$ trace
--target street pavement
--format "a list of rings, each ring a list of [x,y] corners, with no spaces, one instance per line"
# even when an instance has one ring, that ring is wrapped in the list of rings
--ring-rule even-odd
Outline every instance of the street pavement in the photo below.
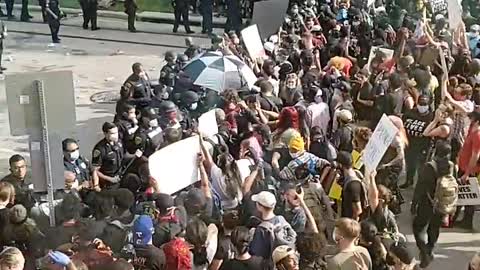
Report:
[[[135,62],[142,62],[151,78],[158,78],[160,69],[163,65],[163,54],[175,45],[174,52],[184,52],[181,48],[185,36],[169,34],[170,25],[162,25],[138,22],[137,29],[150,32],[131,34],[121,29],[122,21],[109,19],[100,19],[99,26],[106,28],[96,32],[86,31],[79,27],[79,19],[72,18],[68,21],[71,26],[62,27],[61,34],[64,30],[70,37],[63,37],[61,46],[49,47],[50,38],[44,34],[48,32],[48,25],[36,23],[7,22],[10,33],[5,42],[4,61],[3,65],[8,68],[6,76],[11,73],[63,70],[72,70],[74,76],[76,111],[77,121],[76,136],[79,140],[82,154],[90,159],[92,146],[102,137],[100,130],[102,123],[113,119],[114,104],[100,104],[90,101],[93,95],[103,92],[113,93],[118,91],[123,82],[131,72],[130,66]],[[473,233],[455,229],[442,229],[438,248],[435,252],[438,256],[428,269],[437,270],[458,270],[467,269],[467,263],[474,253],[480,250],[480,233]],[[28,159],[27,137],[10,137],[8,115],[5,97],[4,77],[0,77],[0,176],[8,173],[8,157],[15,153],[24,154]],[[401,232],[406,235],[413,248],[414,240],[411,231],[412,218],[408,210],[410,205],[405,204],[403,213],[398,217]],[[198,36],[194,40],[200,45],[209,46],[209,38]],[[153,44],[133,44],[136,39],[142,42],[148,41]],[[412,190],[405,193],[407,200],[411,198]],[[480,224],[478,218],[475,224]],[[131,42],[121,42],[126,40]]]

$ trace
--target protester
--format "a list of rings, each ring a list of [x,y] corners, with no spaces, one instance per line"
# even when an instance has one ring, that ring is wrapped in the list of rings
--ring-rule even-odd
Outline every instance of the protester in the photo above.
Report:
[[[238,16],[242,7],[227,1],[230,32],[223,36],[212,34],[212,47],[203,49],[187,37],[185,56],[168,51],[159,79],[152,82],[140,63],[133,64],[132,73],[121,87],[114,117],[102,125],[103,138],[91,149],[92,163],[80,154],[79,140],[66,138],[60,147],[49,149],[63,155],[65,187],[54,192],[53,198],[37,191],[44,187],[35,173],[39,161],[16,154],[9,159],[10,174],[0,180],[0,246],[15,246],[0,253],[1,269],[33,268],[35,260],[47,260],[52,268],[81,269],[261,269],[410,270],[428,266],[433,262],[442,223],[452,223],[461,215],[464,219],[455,225],[472,230],[475,206],[457,207],[460,189],[475,184],[479,174],[480,39],[478,22],[479,10],[476,1],[463,1],[464,21],[451,31],[447,30],[453,19],[463,14],[449,14],[421,1],[377,1],[372,9],[357,1],[308,1],[290,4],[284,22],[269,36],[261,31],[259,54],[254,54],[249,43],[257,36],[241,36]],[[411,209],[413,234],[419,251],[420,266],[415,262],[413,253],[406,248],[398,216],[412,186],[415,186]],[[211,33],[213,1],[202,1],[205,33]],[[176,0],[176,18],[183,14],[188,23],[188,1]],[[170,156],[181,162],[167,167]],[[478,269],[476,256],[468,267]]]

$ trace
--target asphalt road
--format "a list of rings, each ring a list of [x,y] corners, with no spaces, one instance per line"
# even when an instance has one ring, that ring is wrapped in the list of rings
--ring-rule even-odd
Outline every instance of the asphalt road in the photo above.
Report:
[[[47,25],[35,23],[16,23],[8,22],[10,33],[5,43],[4,66],[8,68],[6,76],[10,73],[62,70],[72,70],[74,77],[77,124],[76,129],[77,137],[80,141],[81,153],[90,158],[90,151],[101,136],[100,127],[103,122],[112,120],[114,104],[97,104],[90,101],[91,96],[106,91],[118,91],[125,78],[130,74],[130,67],[133,62],[142,62],[152,78],[157,78],[162,65],[164,52],[173,48],[162,44],[182,45],[184,36],[178,36],[167,33],[170,25],[139,24],[138,28],[156,27],[165,29],[165,34],[140,33],[130,34],[124,31],[114,30],[114,25],[118,25],[124,22],[109,22],[112,26],[112,30],[103,30],[96,32],[84,31],[78,27],[70,26],[63,29],[70,33],[72,37],[63,37],[61,46],[53,47],[47,47],[50,40],[45,34],[48,29]],[[480,233],[474,233],[451,229],[442,229],[436,259],[428,269],[437,270],[456,270],[467,269],[467,263],[474,253],[480,250]],[[8,174],[8,167],[7,160],[11,154],[20,153],[28,156],[28,148],[26,142],[26,137],[11,137],[9,131],[8,113],[5,98],[4,78],[0,77],[0,175]],[[410,242],[414,241],[411,232],[411,217],[407,210],[410,206],[404,205],[405,210],[398,218],[401,230]],[[121,38],[131,40],[133,35],[142,40],[149,40],[157,45],[135,44],[131,42],[123,43]],[[198,44],[209,45],[209,39],[199,37],[195,39]],[[105,40],[99,40],[89,35],[102,36]],[[411,198],[411,190],[406,195],[406,199]],[[107,24],[100,19],[100,26]],[[173,49],[178,53],[183,49]],[[480,223],[477,218],[476,224]]]

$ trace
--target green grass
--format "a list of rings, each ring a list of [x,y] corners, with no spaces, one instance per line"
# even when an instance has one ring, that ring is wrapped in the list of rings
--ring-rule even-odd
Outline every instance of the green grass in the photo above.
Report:
[[[137,4],[139,8],[137,12],[147,11],[160,12],[173,12],[173,8],[172,8],[170,0],[137,0]],[[60,6],[67,8],[80,8],[79,0],[60,0]],[[117,4],[107,10],[123,12],[124,11],[123,2],[117,2]],[[30,5],[38,5],[38,0],[29,0]]]

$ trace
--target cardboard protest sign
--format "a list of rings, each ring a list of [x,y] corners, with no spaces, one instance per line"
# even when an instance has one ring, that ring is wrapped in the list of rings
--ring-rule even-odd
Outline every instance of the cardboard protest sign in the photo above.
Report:
[[[199,136],[193,136],[170,145],[159,150],[149,157],[149,168],[151,176],[158,182],[160,189],[162,193],[172,194],[198,181],[199,179],[197,161],[197,155],[200,151]]]
[[[448,4],[448,20],[450,29],[453,30],[457,29],[461,24],[463,22],[462,19],[462,7],[460,2],[455,0],[451,0]]]
[[[397,134],[398,130],[388,117],[384,114],[381,118],[370,139],[367,144],[365,149],[363,152],[362,160],[365,166],[367,171],[371,171],[376,169],[383,156]]]
[[[447,10],[447,1],[445,0],[430,0],[428,1],[431,7],[433,13],[440,13],[446,10]],[[454,1],[452,0],[448,1],[450,2]]]
[[[265,56],[265,52],[262,41],[260,37],[260,36],[257,25],[252,25],[242,30],[241,33],[242,39],[249,54],[251,58],[251,59],[255,59],[262,58]]]
[[[218,125],[216,120],[215,109],[213,109],[201,115],[198,119],[198,130],[203,136],[207,137],[211,137],[216,134],[218,133]]]
[[[277,33],[280,26],[282,26],[285,16],[287,12],[289,0],[271,0],[267,1],[261,1],[255,2],[254,7],[252,19],[252,24],[257,24],[259,32],[262,39],[267,39],[271,35]]]
[[[459,189],[458,200],[457,204],[460,206],[465,205],[480,205],[480,194],[479,185],[476,177],[470,177],[468,180],[469,183],[464,185],[459,185]]]
[[[371,67],[373,66],[377,66],[380,64],[382,64],[387,60],[391,59],[394,55],[394,51],[389,49],[383,48],[376,46],[372,46],[370,52],[367,64],[366,63],[366,68],[371,72],[372,72]]]

